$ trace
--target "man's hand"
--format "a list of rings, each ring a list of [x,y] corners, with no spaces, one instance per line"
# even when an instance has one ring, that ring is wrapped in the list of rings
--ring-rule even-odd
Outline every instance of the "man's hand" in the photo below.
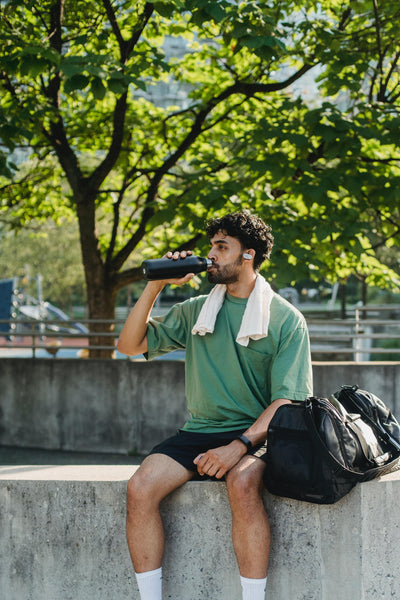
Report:
[[[195,274],[193,273],[189,273],[183,277],[179,278],[175,278],[164,280],[159,280],[156,282],[160,285],[164,286],[168,284],[171,284],[179,286],[189,282],[193,278]],[[167,258],[173,260],[177,260],[180,258],[185,258],[192,255],[192,251],[188,250],[189,251],[184,250],[182,251],[176,251],[174,252],[170,251],[165,254],[162,258]]]
[[[213,449],[210,450],[203,454],[198,455],[193,462],[197,465],[197,469],[200,475],[205,475],[214,476],[218,479],[221,479],[228,471],[234,467],[247,452],[246,448],[243,443],[238,440],[233,440],[230,444]]]

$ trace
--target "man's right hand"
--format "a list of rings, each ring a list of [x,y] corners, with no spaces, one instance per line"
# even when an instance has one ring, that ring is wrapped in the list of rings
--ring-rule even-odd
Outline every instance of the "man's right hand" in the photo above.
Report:
[[[147,352],[147,326],[153,306],[158,296],[166,284],[181,285],[188,282],[194,275],[194,273],[188,273],[185,277],[162,280],[149,281],[146,286],[139,299],[133,308],[120,334],[117,346],[118,351],[129,356],[138,355]],[[177,251],[175,252],[167,252],[164,258],[169,258],[173,261],[191,255],[192,251]]]
[[[161,288],[168,284],[177,285],[182,285],[186,283],[194,277],[195,273],[189,273],[183,277],[163,280],[158,280],[157,283],[160,284]],[[192,251],[182,250],[184,251],[168,251],[162,258],[167,258],[173,260],[177,260],[180,258],[185,258],[192,255]]]

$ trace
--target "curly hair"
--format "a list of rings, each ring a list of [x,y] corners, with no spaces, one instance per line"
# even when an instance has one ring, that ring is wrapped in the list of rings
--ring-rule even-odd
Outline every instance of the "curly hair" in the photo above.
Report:
[[[254,269],[258,270],[263,262],[270,257],[274,241],[270,226],[257,216],[252,214],[247,209],[239,212],[231,213],[219,218],[213,218],[207,221],[206,226],[206,235],[210,239],[221,230],[225,234],[238,239],[242,245],[243,249],[255,249]]]

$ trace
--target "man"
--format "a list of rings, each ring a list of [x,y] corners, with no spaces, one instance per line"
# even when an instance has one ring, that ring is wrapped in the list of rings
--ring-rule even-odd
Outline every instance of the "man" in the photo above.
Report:
[[[269,521],[262,500],[262,482],[265,469],[267,426],[278,407],[293,400],[303,400],[313,392],[308,332],[303,318],[299,312],[273,291],[257,270],[270,255],[273,243],[270,227],[246,210],[209,221],[206,230],[211,246],[208,257],[213,263],[208,272],[209,282],[217,284],[207,296],[200,296],[174,306],[165,317],[150,319],[150,312],[158,295],[167,283],[182,284],[188,282],[193,274],[174,280],[149,282],[128,318],[119,338],[118,350],[128,355],[144,354],[148,359],[179,348],[186,348],[186,394],[190,418],[177,435],[156,446],[146,458],[128,484],[127,509],[127,538],[142,600],[161,600],[161,566],[164,548],[164,532],[159,510],[161,499],[192,478],[225,478],[232,514],[232,533],[244,600],[264,600],[270,545]],[[190,253],[169,252],[166,256],[173,260]]]

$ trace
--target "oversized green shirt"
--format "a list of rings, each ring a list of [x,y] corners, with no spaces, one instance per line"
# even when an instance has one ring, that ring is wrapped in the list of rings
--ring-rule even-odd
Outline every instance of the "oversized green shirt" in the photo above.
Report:
[[[176,305],[163,317],[151,318],[147,330],[148,351],[146,358],[151,359],[177,349],[186,349],[185,374],[186,397],[190,417],[183,428],[188,431],[207,432],[225,431],[249,427],[273,400],[280,398],[292,400],[303,400],[312,394],[312,374],[308,332],[303,315],[279,295],[274,294],[271,304],[271,315],[267,338],[251,340],[246,348],[235,341],[240,327],[247,300],[227,295],[216,319],[214,332],[205,336],[193,335],[191,331],[207,296],[200,296]]]

